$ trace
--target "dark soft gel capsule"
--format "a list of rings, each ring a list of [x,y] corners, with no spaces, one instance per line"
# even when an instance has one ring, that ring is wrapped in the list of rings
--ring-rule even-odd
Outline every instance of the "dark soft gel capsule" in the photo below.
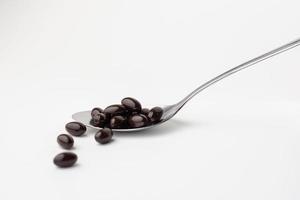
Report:
[[[110,123],[110,128],[117,129],[123,129],[127,127],[127,121],[125,117],[121,116],[115,116],[111,118]]]
[[[163,109],[160,107],[155,107],[151,109],[148,114],[148,118],[152,121],[150,122],[156,123],[154,122],[158,122],[160,121],[163,114]]]
[[[92,117],[92,118],[90,122],[91,125],[98,127],[104,127],[107,120],[107,118],[105,114],[101,113],[100,113],[96,116]]]
[[[128,120],[128,121],[130,128],[138,128],[148,125],[148,119],[145,115],[141,114],[135,114],[137,115],[130,116]]]
[[[150,111],[148,108],[144,108],[141,110],[141,114],[143,114],[147,116]]]
[[[74,165],[77,161],[78,158],[77,155],[71,152],[64,152],[62,153],[61,153],[55,156],[53,161],[56,166],[64,168],[66,167],[70,167]]]
[[[57,137],[57,141],[60,146],[65,149],[70,149],[72,148],[74,144],[74,139],[69,135],[65,134],[61,134]]]
[[[109,143],[112,139],[113,133],[111,129],[109,128],[104,128],[100,130],[95,134],[95,139],[98,143],[103,144]]]
[[[123,105],[115,104],[113,105],[111,105],[105,108],[103,112],[106,114],[107,118],[110,118],[117,115],[125,115],[127,110],[126,109]]]
[[[86,131],[87,129],[85,125],[79,122],[69,122],[71,123],[67,123],[65,127],[66,131],[72,135],[75,136],[79,136],[83,135]]]
[[[103,111],[104,110],[98,107],[97,107],[92,109],[91,114],[92,116],[96,114],[102,113]]]
[[[91,113],[92,119],[99,120],[100,116],[100,114],[104,111],[100,108],[95,108],[93,109],[92,109]]]
[[[140,113],[142,109],[141,103],[137,100],[131,97],[128,97],[124,98],[121,102],[121,103],[125,108],[131,112],[135,112]]]

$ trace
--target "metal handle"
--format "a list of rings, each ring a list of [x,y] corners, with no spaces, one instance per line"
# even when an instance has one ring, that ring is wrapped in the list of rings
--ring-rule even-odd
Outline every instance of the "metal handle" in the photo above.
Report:
[[[262,55],[252,59],[231,69],[212,79],[197,88],[186,97],[177,104],[176,106],[180,107],[180,108],[191,99],[200,92],[205,89],[219,81],[241,70],[263,61],[276,55],[282,53],[299,45],[300,45],[300,38],[298,39],[293,41],[273,50]]]

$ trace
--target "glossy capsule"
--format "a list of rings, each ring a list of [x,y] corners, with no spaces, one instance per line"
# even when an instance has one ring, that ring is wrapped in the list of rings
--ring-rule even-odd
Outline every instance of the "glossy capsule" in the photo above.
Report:
[[[115,116],[111,118],[110,123],[110,128],[116,129],[120,129],[127,128],[127,123],[126,123],[127,121],[125,117],[121,116]]]
[[[65,134],[61,134],[57,137],[57,141],[60,146],[65,149],[70,149],[72,148],[74,144],[74,139],[69,135]]]
[[[148,108],[144,108],[141,110],[141,114],[143,114],[147,116],[150,111]]]
[[[127,110],[131,112],[135,112],[140,113],[142,108],[141,103],[137,100],[131,97],[128,97],[124,98],[121,102],[121,103]]]
[[[123,105],[115,104],[113,105],[111,105],[105,108],[103,112],[105,113],[107,118],[110,118],[117,115],[125,115],[127,111],[125,107]]]
[[[103,144],[109,143],[112,139],[113,133],[111,129],[109,128],[104,128],[100,130],[95,134],[95,139],[98,143]]]
[[[69,122],[71,123],[67,123],[65,127],[66,131],[72,135],[75,136],[79,136],[83,135],[86,131],[87,129],[85,125],[79,122]]]
[[[100,114],[104,111],[100,108],[96,108],[92,109],[91,113],[92,119],[99,120]]]
[[[70,167],[74,165],[77,161],[78,158],[77,155],[71,152],[65,152],[61,153],[55,156],[53,160],[54,164],[59,167],[65,168],[66,167]]]
[[[156,107],[152,108],[148,114],[148,117],[152,123],[158,122],[160,121],[163,114],[163,109],[160,107]]]
[[[137,115],[130,116],[128,120],[128,125],[129,123],[130,128],[138,128],[148,125],[148,119],[145,115],[141,114],[135,114]]]
[[[98,107],[96,107],[92,109],[91,113],[92,117],[94,113],[95,114],[102,113],[103,111],[104,110]]]
[[[105,114],[104,113],[100,113],[96,115],[98,116],[91,119],[90,124],[97,127],[104,127],[107,120],[107,118]]]

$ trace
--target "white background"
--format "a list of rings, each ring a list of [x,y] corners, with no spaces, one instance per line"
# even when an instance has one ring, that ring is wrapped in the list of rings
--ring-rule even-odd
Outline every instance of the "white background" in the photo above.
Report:
[[[300,47],[294,49],[239,73],[204,91],[187,104],[174,119],[160,127],[145,132],[130,134],[116,134],[113,143],[103,146],[95,143],[92,130],[83,138],[75,138],[75,152],[79,157],[77,166],[67,169],[59,169],[53,165],[52,158],[63,150],[56,144],[56,136],[64,132],[64,126],[74,112],[90,109],[95,106],[103,107],[118,102],[125,96],[137,97],[146,107],[175,103],[199,85],[228,69],[256,56],[300,37],[299,13],[299,0],[206,0],[154,0],[150,1],[136,0],[80,0],[57,0],[53,1],[37,0],[0,0],[0,159],[0,200],[23,199],[74,199],[104,200],[119,199],[142,200],[155,199],[182,199],[229,200],[252,199],[293,200],[300,199],[300,89]]]

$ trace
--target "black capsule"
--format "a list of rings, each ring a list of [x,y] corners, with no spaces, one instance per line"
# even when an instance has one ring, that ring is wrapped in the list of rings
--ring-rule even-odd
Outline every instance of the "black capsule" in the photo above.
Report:
[[[150,111],[148,108],[144,108],[141,110],[141,114],[143,114],[147,116]]]
[[[128,120],[128,121],[130,128],[137,128],[145,126],[148,124],[148,119],[145,115],[141,114],[135,114],[137,115],[130,116]]]
[[[67,124],[66,124],[65,128],[67,132],[74,136],[79,136],[83,135],[86,131],[87,129],[85,125],[79,122],[71,122]]]
[[[93,109],[92,109],[91,113],[92,119],[99,120],[100,117],[98,116],[104,111],[100,108],[95,108]]]
[[[92,117],[94,114],[102,113],[103,111],[104,110],[98,107],[95,108],[93,108],[91,112]]]
[[[90,121],[90,125],[97,127],[99,126],[99,122],[92,119]]]
[[[150,121],[154,123],[154,122],[158,122],[160,121],[163,114],[163,109],[159,107],[155,107],[153,108],[152,108],[148,114],[148,119],[149,117]]]
[[[109,128],[104,128],[100,130],[95,134],[95,139],[98,143],[103,144],[109,143],[112,139],[113,133],[111,129]]]
[[[110,123],[110,128],[115,129],[122,129],[127,127],[126,125],[128,124],[126,123],[127,121],[125,117],[121,116],[115,116],[111,118]]]
[[[74,143],[74,139],[69,135],[65,134],[61,134],[57,137],[57,141],[60,146],[65,149],[70,149],[72,148]]]
[[[76,162],[78,158],[77,155],[71,152],[65,152],[61,153],[55,156],[53,161],[55,165],[57,165],[59,167],[64,167],[62,168],[69,167],[73,166]]]
[[[116,105],[111,105],[105,108],[103,112],[105,113],[107,118],[110,118],[117,115],[125,115],[127,111],[125,107],[123,105],[115,104]]]
[[[121,103],[125,108],[131,112],[135,112],[140,113],[142,108],[142,107],[139,101],[135,99],[130,97],[128,97],[124,98],[121,102]]]
[[[97,127],[104,127],[107,120],[107,118],[105,114],[104,113],[100,113],[96,115],[94,115],[90,121],[90,124]]]

